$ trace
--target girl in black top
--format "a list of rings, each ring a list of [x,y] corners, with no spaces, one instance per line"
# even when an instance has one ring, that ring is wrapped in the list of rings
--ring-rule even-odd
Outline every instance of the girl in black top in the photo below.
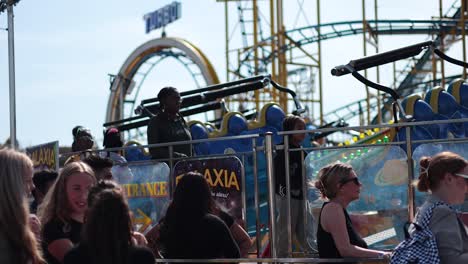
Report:
[[[121,190],[117,189],[108,189],[100,190],[94,194],[92,188],[88,201],[90,207],[87,213],[86,221],[83,227],[82,239],[78,247],[74,248],[65,256],[64,263],[69,264],[89,263],[92,264],[104,264],[108,263],[123,264],[137,263],[142,264],[150,264],[154,263],[154,257],[151,251],[147,248],[134,246],[132,239],[132,223],[128,206]]]
[[[198,173],[190,172],[181,178],[176,187],[172,201],[168,208],[166,215],[161,225],[160,232],[161,253],[164,258],[179,259],[201,259],[224,258],[239,258],[240,255],[238,247],[225,223],[218,217],[210,213],[210,207],[212,204],[211,192],[208,184],[203,176]]]
[[[389,258],[390,253],[367,249],[367,245],[355,230],[346,209],[349,203],[355,200],[359,199],[360,190],[362,185],[350,164],[338,162],[326,166],[321,169],[318,174],[318,179],[314,185],[321,193],[324,198],[328,198],[330,202],[324,203],[320,212],[318,229],[317,234],[317,241],[320,258],[363,257],[376,258]]]
[[[63,263],[63,259],[65,255],[74,245],[80,241],[80,236],[82,225],[87,207],[87,198],[89,189],[95,184],[96,181],[93,169],[83,162],[79,161],[66,164],[60,172],[56,181],[47,194],[43,202],[38,209],[38,215],[43,225],[41,233],[42,235],[42,245],[45,258],[48,264],[53,264]]]

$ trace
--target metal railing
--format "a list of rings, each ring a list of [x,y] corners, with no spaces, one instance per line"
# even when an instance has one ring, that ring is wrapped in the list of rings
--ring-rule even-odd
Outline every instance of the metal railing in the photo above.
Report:
[[[431,139],[415,140],[412,136],[411,129],[416,126],[442,124],[463,123],[468,123],[468,118],[463,119],[416,122],[352,127],[326,128],[313,130],[280,132],[276,134],[283,137],[284,145],[275,146],[272,133],[246,135],[175,142],[98,150],[92,150],[96,152],[101,152],[158,147],[169,147],[171,154],[173,146],[187,144],[194,146],[203,143],[211,143],[226,140],[249,140],[251,148],[247,151],[227,154],[205,155],[186,158],[174,158],[172,154],[169,159],[164,159],[140,162],[129,162],[128,164],[150,163],[166,161],[172,171],[175,162],[182,160],[192,160],[238,156],[244,165],[246,156],[252,157],[252,175],[245,175],[245,167],[242,176],[242,197],[244,209],[244,218],[255,217],[255,233],[260,236],[262,228],[260,221],[260,202],[259,191],[262,186],[259,180],[259,173],[258,154],[265,155],[265,164],[268,204],[269,214],[268,233],[271,244],[271,258],[260,258],[260,239],[256,239],[256,254],[257,258],[237,259],[196,260],[192,259],[168,259],[156,260],[156,262],[180,263],[189,262],[222,263],[231,262],[237,263],[248,262],[269,263],[273,262],[294,263],[292,262],[312,263],[372,262],[386,263],[386,260],[372,258],[344,259],[298,258],[279,258],[275,240],[277,229],[275,218],[276,204],[275,197],[274,156],[275,150],[283,150],[287,153],[298,151],[321,151],[344,150],[358,148],[404,147],[408,169],[407,195],[408,217],[409,222],[413,219],[416,206],[413,182],[415,178],[413,158],[414,152],[413,148],[414,144],[423,144],[468,143],[468,138],[442,139]],[[289,135],[304,133],[313,134],[334,131],[362,131],[376,129],[397,129],[404,130],[406,137],[405,141],[384,142],[377,144],[357,144],[341,146],[308,147],[304,148],[289,148]],[[288,224],[287,231],[288,251],[288,255],[292,256],[292,251],[291,206],[289,171],[289,155],[285,155],[285,163],[287,200]],[[254,191],[253,195],[255,214],[247,216],[246,211],[247,198],[245,182],[247,177],[253,177]],[[264,144],[260,146],[257,143],[259,139],[264,139]],[[79,153],[78,152],[62,154],[66,156]],[[170,185],[173,189],[174,182],[170,180]]]

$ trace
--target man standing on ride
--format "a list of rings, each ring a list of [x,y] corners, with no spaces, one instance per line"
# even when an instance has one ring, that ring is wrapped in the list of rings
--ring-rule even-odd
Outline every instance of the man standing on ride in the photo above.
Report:
[[[187,141],[191,140],[191,136],[190,131],[183,117],[179,114],[180,106],[182,102],[180,95],[176,88],[170,87],[165,87],[158,92],[158,97],[160,104],[160,111],[149,121],[147,132],[148,144],[154,144],[181,141]],[[192,153],[191,144],[184,144],[182,145],[173,145],[173,157],[176,158],[191,156]],[[168,159],[170,155],[169,154],[169,147],[153,147],[149,149],[153,159]]]

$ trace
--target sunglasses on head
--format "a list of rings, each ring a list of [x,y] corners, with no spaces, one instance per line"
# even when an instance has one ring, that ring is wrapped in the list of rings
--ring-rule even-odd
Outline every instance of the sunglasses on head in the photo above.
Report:
[[[358,178],[359,177],[353,177],[351,178],[345,179],[340,182],[343,185],[349,182],[353,182],[356,185],[361,185],[361,183]]]
[[[464,178],[466,182],[467,181],[468,183],[468,175],[466,174],[458,173],[454,173],[454,175]]]

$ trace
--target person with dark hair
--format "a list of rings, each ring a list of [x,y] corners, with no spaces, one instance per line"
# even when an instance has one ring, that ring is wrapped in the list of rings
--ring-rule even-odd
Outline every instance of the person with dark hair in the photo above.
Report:
[[[107,190],[117,190],[121,193],[123,191],[121,186],[117,183],[111,180],[104,180],[102,179],[98,181],[97,185],[90,189],[87,200],[88,206],[88,207],[92,207],[97,198],[102,191]],[[132,241],[134,245],[137,245],[146,246],[148,243],[144,235],[138,232],[132,232]]]
[[[98,196],[102,191],[107,190],[117,190],[122,191],[122,190],[121,186],[117,183],[111,180],[106,180],[100,179],[97,184],[90,189],[87,198],[88,208],[92,207]]]
[[[107,151],[101,152],[101,157],[108,158],[112,160],[114,164],[112,168],[112,174],[115,180],[122,184],[130,182],[133,177],[133,175],[129,167],[128,167],[126,158],[122,154],[122,150],[115,150],[111,151]],[[117,128],[112,127],[107,129],[104,133],[104,138],[103,145],[105,149],[115,148],[119,148],[123,147],[123,143],[120,132]]]
[[[308,241],[315,241],[314,230],[304,230],[305,225],[304,218],[306,216],[312,220],[312,213],[307,213],[306,206],[305,196],[303,192],[304,185],[303,166],[303,159],[307,154],[302,150],[298,151],[290,151],[286,154],[289,155],[290,203],[291,215],[291,230],[292,240],[296,239],[299,243],[300,248],[299,251],[309,253],[314,251],[313,245]],[[275,240],[276,239],[279,257],[288,257],[288,239],[287,218],[289,213],[287,210],[285,158],[286,153],[282,150],[278,151],[274,159],[274,170],[276,194],[276,203],[278,214],[276,219],[278,228]],[[283,131],[305,130],[305,120],[299,116],[289,115],[283,121]],[[290,149],[294,149],[301,148],[301,144],[305,137],[304,133],[293,134],[288,136],[288,144]],[[305,227],[309,229],[313,228],[312,223]],[[312,236],[312,239],[307,239],[307,236]]]
[[[83,160],[83,162],[90,166],[93,170],[95,174],[97,180],[109,180],[113,178],[112,170],[113,164],[114,164],[112,160],[108,158],[104,158],[94,154],[95,155],[90,155]]]
[[[329,201],[324,203],[320,212],[317,233],[317,242],[320,258],[366,257],[373,258],[389,258],[391,253],[368,249],[367,243],[363,240],[355,229],[346,208],[353,201],[359,199],[361,186],[362,186],[352,166],[346,163],[337,162],[328,165],[320,169],[315,186],[320,192],[323,198],[327,198]]]
[[[109,127],[104,133],[104,135],[103,146],[106,148],[118,148],[123,146],[123,143],[120,132],[117,128],[113,127]],[[118,150],[116,151],[112,151],[114,152],[118,152]]]
[[[160,111],[149,121],[147,132],[148,144],[152,144],[192,140],[190,131],[184,119],[179,112],[182,100],[179,93],[176,88],[170,87],[164,87],[158,94],[158,98],[160,105]],[[191,144],[184,144],[182,145],[173,145],[173,157],[176,158],[191,156],[192,154]],[[154,147],[149,149],[153,159],[168,159],[170,156],[168,147]]]
[[[427,213],[433,206],[432,215],[429,221],[429,228],[435,237],[441,264],[456,263],[468,263],[468,229],[463,223],[451,205],[462,204],[465,200],[468,189],[468,164],[466,160],[457,154],[450,152],[442,152],[432,157],[424,157],[420,159],[420,174],[417,183],[418,191],[431,193],[416,215],[415,219],[415,223],[420,224]],[[415,229],[410,229],[410,233],[413,233]]]
[[[94,195],[93,192],[94,188],[101,188],[96,186],[91,190],[88,199],[88,205],[90,206],[86,215],[86,221],[83,227],[82,239],[79,245],[68,252],[64,259],[65,264],[83,263],[122,264],[138,263],[139,264],[150,264],[154,263],[154,257],[150,250],[144,247],[135,246],[132,240],[132,222],[128,205],[121,190],[116,188],[110,189],[98,189]]]
[[[94,144],[94,140],[90,130],[89,129],[82,126],[77,126],[72,129],[73,140],[72,147],[72,151],[74,152],[88,150],[93,148]]]
[[[103,147],[106,149],[117,148],[121,148],[123,147],[123,143],[120,132],[117,128],[112,127],[107,129],[104,133]],[[122,150],[115,150],[111,151],[106,151],[101,154],[105,157],[108,157],[117,163],[127,163],[126,159],[122,156]]]
[[[89,128],[86,128],[82,126],[75,126],[72,130],[73,139],[72,146],[72,152],[80,152],[80,153],[72,155],[73,156],[68,157],[64,164],[66,164],[84,159],[89,152],[86,152],[92,149],[94,145],[94,139]]]
[[[202,259],[225,258],[239,258],[240,254],[239,249],[228,228],[224,222],[216,216],[210,213],[212,203],[211,190],[205,178],[200,173],[189,172],[181,178],[176,187],[172,201],[169,206],[166,214],[161,224],[159,241],[161,246],[161,253],[164,258],[177,259]]]
[[[250,249],[252,245],[252,241],[247,233],[241,225],[231,215],[220,208],[215,200],[211,198],[210,200],[209,213],[214,215],[220,218],[226,225],[229,229],[233,238],[237,244],[239,248],[241,257],[247,257]],[[159,241],[161,224],[164,220],[164,217],[157,225],[153,227],[150,231],[145,234],[148,239],[148,244],[153,251],[154,254],[159,254],[158,248],[160,247]]]
[[[58,173],[53,171],[42,171],[34,173],[33,178],[33,182],[35,187],[32,191],[32,194],[35,200],[31,203],[30,210],[31,213],[35,214],[37,210],[37,208],[42,202],[51,186],[53,185],[58,176]]]

